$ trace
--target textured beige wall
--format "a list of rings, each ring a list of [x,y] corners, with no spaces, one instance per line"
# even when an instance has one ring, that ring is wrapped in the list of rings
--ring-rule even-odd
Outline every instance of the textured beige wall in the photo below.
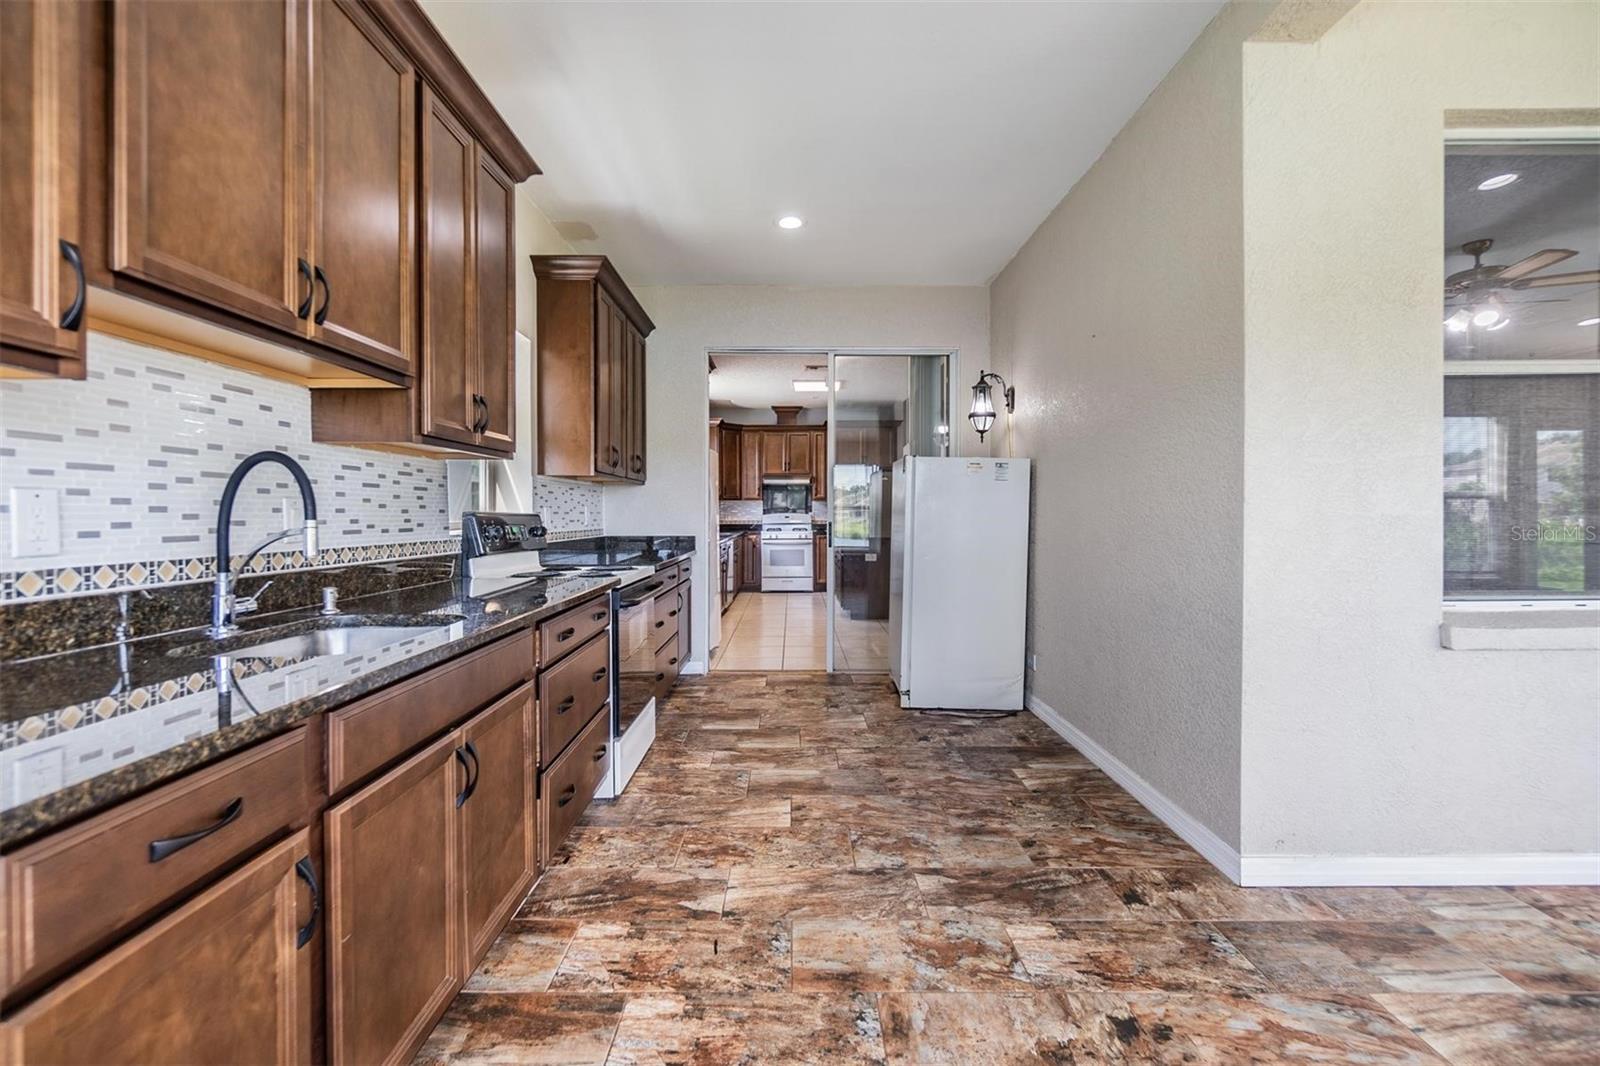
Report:
[[[1014,451],[1035,461],[1028,646],[1038,657],[1029,692],[1079,727],[1230,845],[1238,842],[1243,331],[1241,199],[1241,43],[1266,15],[1267,5],[1238,5],[1224,10],[991,285],[992,348],[1018,395]]]
[[[614,534],[649,533],[697,536],[703,544],[710,526],[707,473],[709,408],[706,351],[745,347],[931,347],[959,349],[959,377],[973,377],[988,361],[988,295],[984,287],[801,288],[754,286],[686,286],[678,287],[639,287],[635,291],[658,328],[647,341],[647,483],[641,486],[608,486],[605,493],[606,532]],[[704,664],[708,635],[709,553],[699,552],[693,569],[695,586],[692,660]],[[958,447],[971,452],[979,446],[964,420],[965,408],[953,414],[962,427]]]
[[[1248,44],[1244,64],[1245,335],[1244,502],[1243,841],[1246,854],[1377,855],[1600,851],[1600,658],[1590,651],[1451,652],[1438,646],[1441,587],[1441,352],[1442,147],[1445,109],[1574,108],[1600,105],[1600,3],[1387,3],[1367,2],[1346,15],[1315,45]]]

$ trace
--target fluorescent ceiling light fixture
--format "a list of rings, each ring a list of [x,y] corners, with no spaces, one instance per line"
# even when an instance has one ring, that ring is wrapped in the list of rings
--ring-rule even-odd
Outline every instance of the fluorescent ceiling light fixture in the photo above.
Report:
[[[827,392],[827,382],[822,380],[793,379],[792,384],[795,392]],[[833,388],[837,392],[843,384],[842,380],[836,380]]]
[[[1600,317],[1593,317],[1581,321],[1577,324],[1581,327],[1593,326],[1600,325]]]
[[[1479,183],[1477,189],[1481,191],[1487,191],[1507,186],[1518,180],[1520,176],[1518,173],[1506,173],[1491,177]]]
[[[804,223],[800,217],[795,215],[786,215],[777,219],[777,225],[781,228],[787,230],[793,230],[801,228]]]

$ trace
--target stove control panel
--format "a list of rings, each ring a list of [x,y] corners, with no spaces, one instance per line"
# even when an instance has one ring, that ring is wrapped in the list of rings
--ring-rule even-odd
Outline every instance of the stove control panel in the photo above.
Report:
[[[468,559],[505,552],[538,550],[545,547],[548,532],[538,514],[526,514],[479,512],[466,512],[462,518],[462,555]]]

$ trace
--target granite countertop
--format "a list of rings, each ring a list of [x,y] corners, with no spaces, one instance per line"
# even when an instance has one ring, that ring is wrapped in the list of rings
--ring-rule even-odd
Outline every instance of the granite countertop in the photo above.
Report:
[[[0,847],[6,850],[31,837],[146,790],[226,754],[285,731],[313,715],[337,707],[540,620],[618,582],[612,575],[576,574],[529,582],[489,597],[468,597],[455,579],[366,595],[340,604],[345,621],[408,628],[387,643],[362,649],[294,649],[259,647],[266,642],[329,628],[311,609],[281,613],[252,625],[220,647],[238,649],[234,655],[218,657],[202,631],[193,629],[44,657],[4,663],[0,708]],[[219,668],[232,677],[231,692],[217,689]]]

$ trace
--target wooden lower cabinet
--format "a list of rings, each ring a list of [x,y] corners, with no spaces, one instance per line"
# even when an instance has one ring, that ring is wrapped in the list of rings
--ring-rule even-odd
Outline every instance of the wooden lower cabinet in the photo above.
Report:
[[[537,824],[534,801],[535,759],[535,698],[532,684],[523,686],[470,721],[462,730],[463,745],[473,762],[470,794],[461,806],[462,880],[466,955],[462,965],[463,980],[472,973],[529,888],[537,871]]]
[[[401,765],[327,812],[325,838],[328,858],[330,954],[329,1050],[334,1065],[408,1062],[506,922],[534,878],[538,845],[534,801],[534,687],[526,683]]]
[[[545,862],[556,851],[587,808],[609,767],[610,747],[610,715],[608,705],[600,710],[542,776],[538,807],[541,840]]]
[[[0,1058],[15,1066],[37,1063],[256,1063],[299,1064],[312,1057],[312,963],[321,946],[315,935],[316,911],[307,831],[302,830],[271,848],[138,935],[88,965],[0,1025]]]
[[[761,586],[761,545],[759,532],[747,532],[741,535],[745,548],[744,561],[741,576],[741,588],[759,591]]]
[[[409,1061],[462,983],[463,906],[457,799],[466,789],[470,757],[460,754],[459,731],[445,737],[325,814],[330,975],[328,1045],[334,1066]]]

